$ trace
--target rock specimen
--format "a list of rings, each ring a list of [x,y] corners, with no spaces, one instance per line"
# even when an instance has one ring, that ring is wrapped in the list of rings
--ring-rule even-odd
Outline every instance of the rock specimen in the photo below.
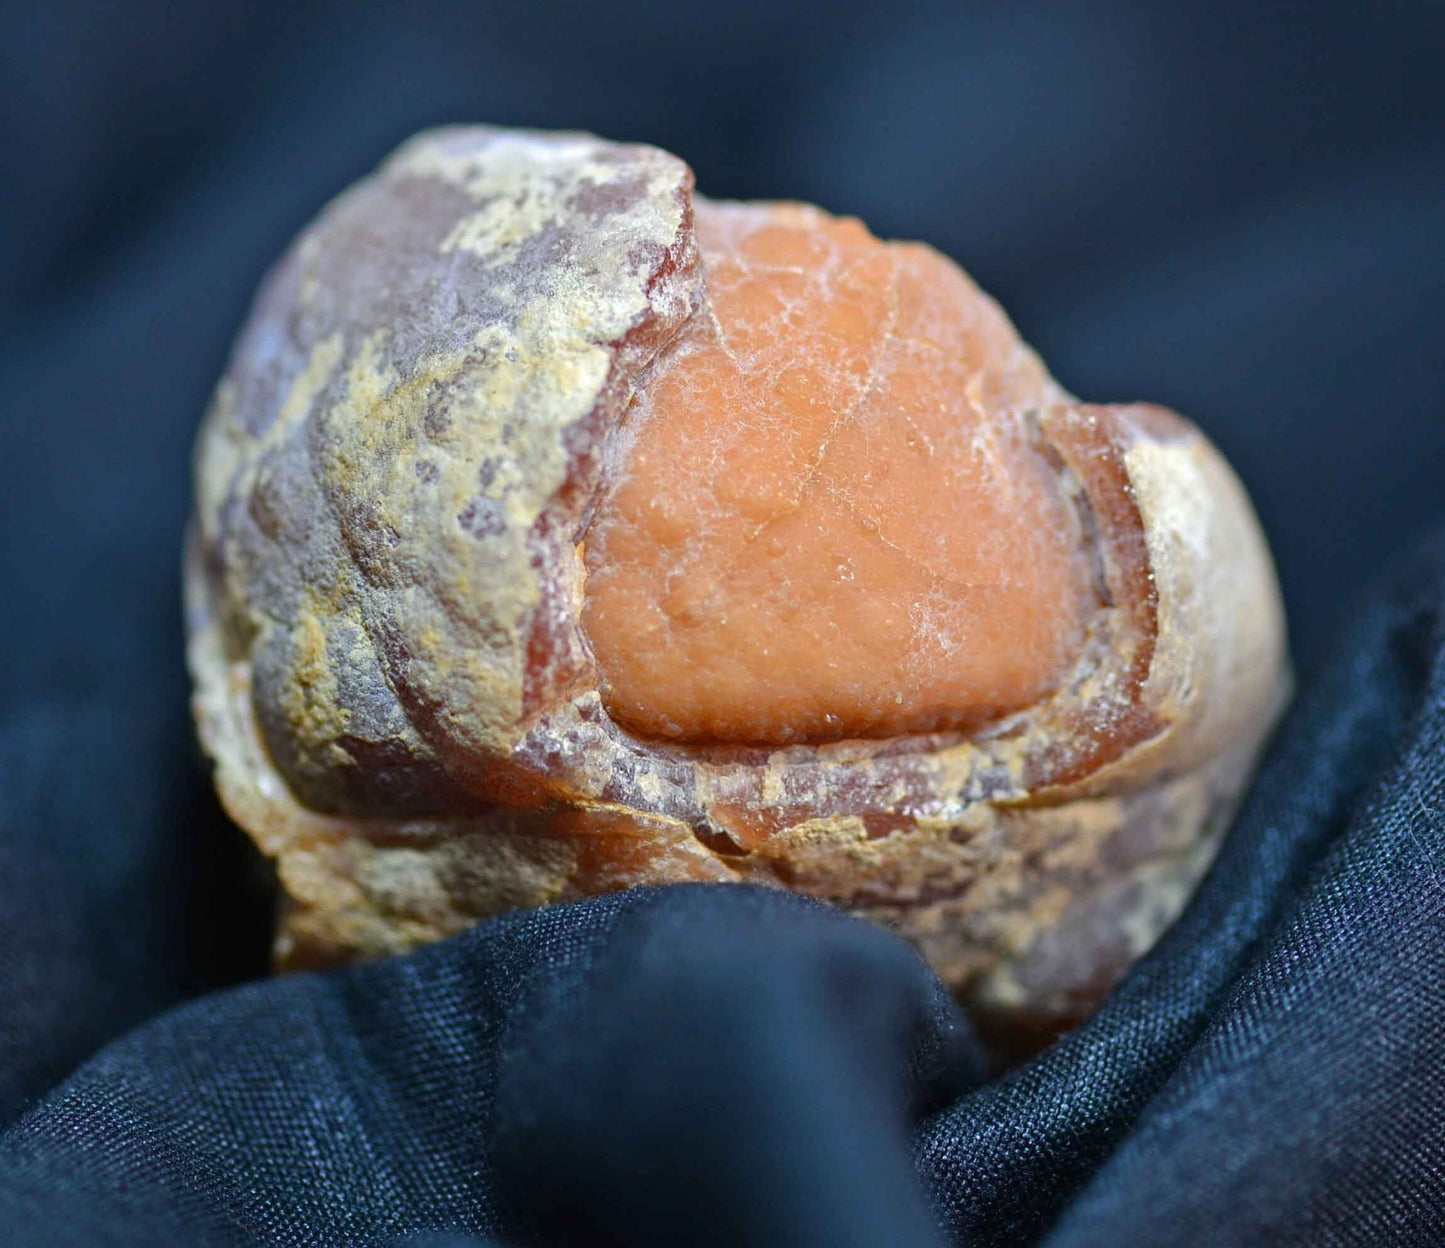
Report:
[[[262,288],[200,436],[187,587],[196,716],[226,807],[276,862],[288,899],[277,956],[292,965],[406,949],[495,913],[646,883],[747,880],[805,891],[896,927],[982,1012],[1011,1023],[1061,1023],[1084,1013],[1172,918],[1207,862],[1287,689],[1287,667],[1275,573],[1246,497],[1227,465],[1193,426],[1159,407],[1082,405],[1054,382],[999,309],[950,261],[922,245],[878,242],[859,223],[796,204],[725,204],[694,196],[688,166],[665,152],[572,135],[457,128],[420,135],[326,209],[285,256]]]

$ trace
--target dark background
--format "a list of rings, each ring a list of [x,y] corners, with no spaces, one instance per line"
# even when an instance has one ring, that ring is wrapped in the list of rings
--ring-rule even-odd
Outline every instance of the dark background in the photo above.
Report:
[[[269,261],[320,205],[420,126],[458,120],[581,128],[662,145],[689,159],[710,196],[798,197],[863,217],[879,234],[923,238],[956,257],[1001,301],[1064,384],[1089,400],[1161,400],[1190,415],[1220,443],[1248,484],[1276,550],[1298,655],[1306,668],[1366,580],[1445,502],[1445,12],[1441,3],[1020,3],[790,8],[776,3],[448,4],[136,2],[5,5],[0,32],[0,804],[0,946],[18,930],[45,959],[4,965],[6,994],[32,1012],[0,1033],[0,1067],[20,1070],[9,1095],[31,1096],[105,1038],[189,992],[262,969],[269,922],[239,836],[222,824],[190,742],[178,599],[191,437],[249,298]],[[34,1036],[50,1037],[36,1067]]]

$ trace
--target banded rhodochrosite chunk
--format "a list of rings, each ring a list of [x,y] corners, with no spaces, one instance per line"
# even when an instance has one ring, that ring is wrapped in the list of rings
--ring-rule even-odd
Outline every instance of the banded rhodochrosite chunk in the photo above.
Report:
[[[421,134],[326,209],[284,256],[260,291],[200,436],[187,587],[196,716],[226,806],[277,864],[288,899],[277,954],[289,965],[406,949],[494,913],[645,883],[751,881],[799,889],[895,926],[976,1006],[1006,1023],[1058,1024],[1086,1010],[1173,917],[1204,867],[1287,691],[1287,662],[1275,575],[1248,501],[1227,465],[1193,426],[1159,407],[1082,405],[1054,382],[1002,313],[952,262],[921,244],[880,243],[860,224],[804,205],[715,203],[694,195],[687,165],[662,151],[591,138],[467,127]]]

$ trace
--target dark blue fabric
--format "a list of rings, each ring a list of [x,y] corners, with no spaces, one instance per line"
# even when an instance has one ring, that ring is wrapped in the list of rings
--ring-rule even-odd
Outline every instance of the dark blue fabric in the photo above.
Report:
[[[969,1028],[937,981],[897,938],[804,900],[750,888],[696,887],[640,891],[503,919],[405,959],[248,985],[174,1010],[108,1047],[0,1136],[0,1222],[7,1244],[373,1244],[425,1230],[467,1231],[516,1243],[773,1245],[1010,1244],[1424,1245],[1445,1241],[1445,784],[1445,530],[1396,568],[1293,713],[1219,861],[1184,917],[1093,1018],[1028,1066],[988,1083]]]
[[[8,7],[0,47],[0,1069],[0,1245],[925,1244],[1407,1246],[1445,1241],[1445,531],[1408,543],[1445,504],[1445,8],[1435,3],[1055,3],[783,6],[622,0],[590,16],[568,5],[301,0],[269,10],[217,0],[39,0]],[[1239,466],[1273,541],[1307,681],[1216,867],[1184,918],[1090,1022],[1005,1078],[988,1078],[966,1022],[914,955],[887,934],[791,897],[739,889],[640,893],[498,921],[416,956],[326,976],[264,980],[272,893],[263,867],[219,811],[192,742],[181,653],[178,571],[191,433],[267,261],[323,201],[420,125],[466,119],[574,127],[662,143],[692,160],[709,194],[806,197],[944,247],[976,272],[1071,388],[1092,399],[1158,398],[1195,417]]]

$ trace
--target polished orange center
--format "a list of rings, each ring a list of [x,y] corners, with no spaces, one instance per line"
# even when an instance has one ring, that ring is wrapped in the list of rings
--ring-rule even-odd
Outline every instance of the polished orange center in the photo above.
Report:
[[[699,202],[695,222],[706,278],[706,302],[643,382],[613,448],[607,482],[585,541],[586,589],[582,623],[596,659],[604,703],[613,718],[639,735],[689,741],[779,744],[971,727],[1033,703],[1050,690],[1078,651],[1092,597],[1079,522],[1051,467],[1029,440],[1026,414],[1062,394],[998,308],[948,259],[921,244],[882,244],[859,223],[800,205]]]

